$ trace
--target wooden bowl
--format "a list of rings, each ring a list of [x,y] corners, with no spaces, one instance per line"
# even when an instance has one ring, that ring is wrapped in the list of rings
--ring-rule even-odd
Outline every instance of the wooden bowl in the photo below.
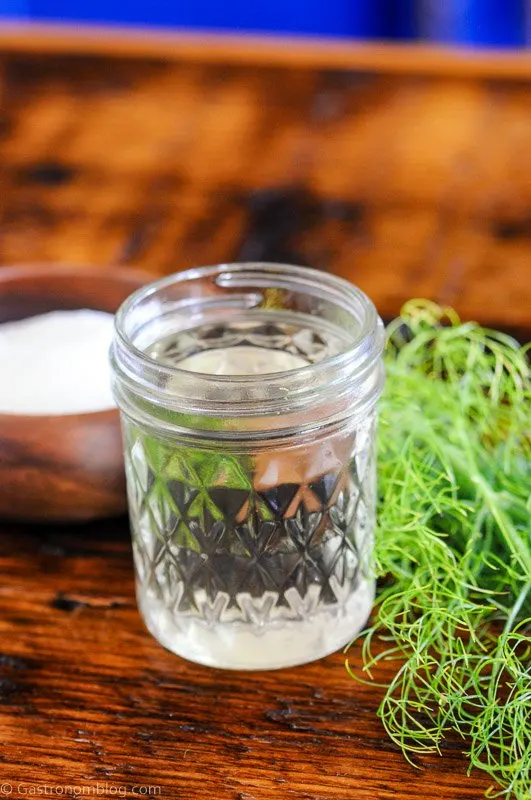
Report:
[[[99,412],[56,416],[39,416],[0,414],[0,517],[21,520],[46,521],[81,521],[118,515],[126,511],[126,499],[121,436],[118,410],[111,409]],[[90,308],[114,313],[131,292],[153,279],[151,275],[127,269],[101,269],[53,266],[0,267],[0,322],[13,321],[54,310]]]

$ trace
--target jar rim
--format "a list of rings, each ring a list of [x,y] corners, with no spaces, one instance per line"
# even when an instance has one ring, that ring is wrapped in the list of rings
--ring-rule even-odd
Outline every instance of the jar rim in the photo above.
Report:
[[[190,269],[158,279],[130,295],[118,310],[115,321],[115,340],[111,352],[116,377],[131,390],[162,406],[177,407],[211,416],[221,415],[235,417],[279,414],[283,401],[293,406],[307,407],[315,404],[315,395],[326,389],[344,392],[348,381],[354,392],[356,386],[364,386],[380,360],[384,342],[383,325],[373,303],[362,290],[340,277],[307,267],[261,262],[227,263]],[[248,294],[255,287],[258,300],[250,308],[258,306],[263,296],[258,289],[273,288],[285,289],[328,300],[333,305],[347,312],[356,322],[355,332],[347,346],[337,353],[325,356],[321,361],[285,370],[255,375],[218,375],[181,369],[177,365],[162,363],[137,345],[127,330],[128,319],[145,302],[172,287],[210,278],[218,289],[241,289]],[[265,386],[280,380],[289,388],[289,397],[260,394]],[[210,401],[206,399],[208,390],[214,386],[219,393],[232,388],[231,396]],[[368,390],[375,400],[382,388],[380,379]],[[174,388],[176,378],[184,394],[163,388],[172,380]],[[192,379],[194,386],[192,395],[186,392]],[[204,295],[196,300],[201,305]]]
[[[290,279],[303,279],[303,289],[314,279],[332,289],[336,289],[340,298],[350,295],[364,304],[364,318],[357,335],[347,348],[314,364],[309,364],[281,371],[284,376],[304,370],[316,370],[324,366],[341,366],[348,356],[357,350],[360,344],[367,335],[373,333],[378,324],[379,316],[373,303],[363,291],[349,281],[314,268],[293,265],[262,262],[249,262],[235,263],[227,262],[222,264],[192,268],[160,278],[134,291],[120,306],[115,317],[115,332],[122,345],[134,353],[137,358],[167,372],[177,376],[189,372],[175,365],[163,364],[135,345],[134,341],[124,331],[126,318],[139,303],[166,288],[195,279],[206,278],[218,275],[223,278],[222,270],[226,269],[232,273],[253,273],[257,276],[266,273],[279,276],[289,271]],[[198,377],[211,380],[217,383],[229,383],[262,382],[265,375],[215,375],[199,372],[193,373]],[[279,372],[269,372],[267,376],[279,375]],[[245,286],[249,286],[248,279]]]

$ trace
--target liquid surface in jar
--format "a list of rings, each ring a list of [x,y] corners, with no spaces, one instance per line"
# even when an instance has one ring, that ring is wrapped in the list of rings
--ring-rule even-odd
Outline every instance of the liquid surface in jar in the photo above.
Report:
[[[301,368],[321,361],[342,351],[349,342],[347,338],[343,339],[337,332],[305,315],[292,314],[288,319],[273,312],[266,315],[256,312],[248,317],[244,314],[218,322],[200,325],[194,328],[174,332],[162,337],[146,348],[150,356],[161,363],[171,365],[187,371],[224,376],[268,374]]]
[[[308,361],[297,355],[279,350],[241,345],[232,347],[222,348],[200,352],[181,360],[177,365],[180,369],[207,374],[227,376],[234,375],[247,375],[268,374],[300,368],[309,365]]]

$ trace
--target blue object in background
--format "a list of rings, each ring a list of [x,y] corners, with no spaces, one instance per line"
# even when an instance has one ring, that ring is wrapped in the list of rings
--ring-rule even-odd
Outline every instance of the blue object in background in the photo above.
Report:
[[[525,45],[527,38],[525,5],[531,0],[0,0],[0,18],[30,18],[37,21],[56,21],[118,24],[217,31],[233,31],[373,39],[393,38],[405,40],[418,38],[429,41],[457,44],[515,47]],[[531,9],[529,34],[531,40]]]
[[[172,0],[90,0],[29,0],[33,18],[49,20],[81,20],[94,23],[108,22],[140,25],[181,27],[208,30],[235,30],[373,38],[380,38],[389,34],[386,10],[389,0],[260,0]]]
[[[491,46],[520,46],[526,43],[526,23],[525,0],[418,0],[418,35],[427,40],[440,42],[473,44]]]
[[[407,40],[416,38],[419,32],[418,17],[418,4],[419,0],[390,0],[388,11],[389,27],[394,38]],[[441,0],[442,3],[447,0]]]
[[[18,17],[16,18],[27,17],[29,14],[29,8],[27,0],[0,0],[0,19],[7,17]]]

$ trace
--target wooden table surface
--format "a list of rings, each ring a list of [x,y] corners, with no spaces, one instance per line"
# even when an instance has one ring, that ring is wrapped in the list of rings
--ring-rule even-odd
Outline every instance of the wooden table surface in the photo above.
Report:
[[[386,316],[396,313],[404,300],[415,294],[453,303],[467,316],[520,330],[531,327],[531,163],[530,58],[451,57],[424,51],[302,45],[296,48],[223,44],[100,35],[20,33],[0,30],[0,258],[1,262],[51,261],[138,265],[159,272],[233,258],[285,258],[327,268],[351,278],[368,291]],[[447,740],[440,756],[421,757],[414,769],[389,741],[376,715],[382,689],[355,684],[347,675],[341,653],[305,667],[269,673],[230,673],[194,666],[163,650],[145,630],[136,609],[128,528],[125,519],[84,527],[37,528],[0,523],[0,796],[155,796],[187,800],[341,800],[480,799],[490,783],[480,772],[468,776],[463,742]],[[388,663],[379,677],[390,677],[398,665]],[[350,657],[359,666],[359,648]]]
[[[127,523],[123,520],[81,527],[43,528],[3,524],[0,529],[0,742],[0,795],[18,797],[41,794],[57,796],[72,786],[72,796],[158,796],[175,800],[338,800],[410,799],[479,800],[489,783],[479,772],[467,777],[462,742],[448,741],[440,756],[419,759],[420,770],[407,764],[385,733],[375,714],[382,690],[355,684],[348,676],[340,653],[308,666],[260,674],[219,671],[190,664],[161,648],[144,628],[135,605],[132,564]],[[359,649],[352,648],[352,662],[359,665]],[[383,674],[390,675],[397,665],[389,664]]]

